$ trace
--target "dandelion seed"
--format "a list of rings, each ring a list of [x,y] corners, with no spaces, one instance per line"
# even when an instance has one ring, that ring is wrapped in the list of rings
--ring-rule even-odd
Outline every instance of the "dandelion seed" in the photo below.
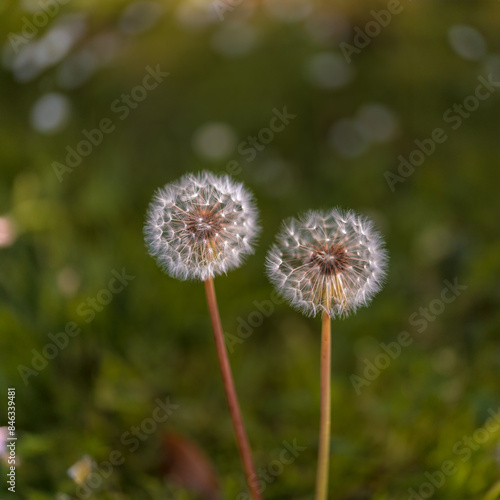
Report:
[[[187,174],[177,181],[158,190],[154,199],[149,208],[145,228],[145,238],[150,254],[154,256],[160,266],[171,276],[182,280],[191,279],[205,280],[238,267],[246,255],[253,253],[253,244],[258,233],[257,212],[251,195],[244,188],[242,184],[234,182],[227,176],[218,177],[208,171],[197,174]]]
[[[242,185],[233,181],[227,176],[218,177],[208,171],[197,174],[187,174],[176,182],[168,184],[158,191],[149,208],[144,231],[149,252],[154,256],[161,267],[171,276],[182,280],[197,279],[204,281],[207,302],[225,391],[241,458],[252,500],[262,500],[262,496],[255,478],[256,472],[244,426],[228,357],[216,299],[213,277],[239,266],[246,255],[253,253],[253,244],[258,233],[257,212],[251,196]]]
[[[387,255],[381,238],[369,220],[350,211],[343,212],[337,208],[326,212],[311,211],[298,219],[291,218],[277,235],[277,243],[270,248],[267,260],[267,271],[270,279],[279,292],[297,309],[307,315],[315,316],[318,312],[322,312],[321,349],[321,408],[316,491],[315,500],[326,500],[328,496],[328,484],[330,449],[331,395],[331,318],[346,316],[362,305],[367,305],[381,287],[385,274]]]
[[[89,455],[85,455],[68,469],[67,473],[70,478],[74,480],[76,484],[81,485],[89,478],[92,472],[95,467],[95,463]]]
[[[286,222],[277,237],[277,242],[268,253],[267,268],[269,278],[281,294],[290,301],[293,306],[305,314],[313,316],[322,311],[332,317],[344,317],[361,306],[367,305],[375,294],[380,290],[385,274],[386,255],[381,237],[372,226],[371,222],[351,211],[343,212],[337,209],[326,212],[310,212],[297,219]]]

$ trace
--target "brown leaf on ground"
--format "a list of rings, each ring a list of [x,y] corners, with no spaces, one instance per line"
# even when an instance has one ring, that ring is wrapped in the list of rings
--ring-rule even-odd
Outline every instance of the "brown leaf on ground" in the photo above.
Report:
[[[181,435],[170,433],[164,437],[163,442],[166,455],[163,470],[169,480],[175,483],[189,491],[199,495],[200,499],[207,500],[217,500],[221,499],[219,483],[215,469],[212,463],[205,453],[194,443]]]

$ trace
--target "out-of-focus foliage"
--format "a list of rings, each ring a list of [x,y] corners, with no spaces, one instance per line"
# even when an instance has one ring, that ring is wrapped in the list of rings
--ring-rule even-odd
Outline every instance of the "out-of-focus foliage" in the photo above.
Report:
[[[224,498],[241,500],[245,487],[225,401],[201,284],[166,278],[145,251],[142,234],[145,210],[155,189],[189,171],[229,172],[256,194],[263,230],[258,250],[243,267],[215,281],[245,421],[267,499],[307,499],[313,497],[319,413],[319,322],[301,317],[285,304],[270,304],[272,290],[263,273],[265,254],[282,219],[311,208],[348,207],[372,217],[386,238],[390,259],[388,283],[369,308],[346,320],[333,322],[331,499],[408,499],[410,488],[443,500],[497,498],[500,472],[500,432],[478,431],[500,408],[500,273],[499,198],[500,87],[487,83],[478,99],[473,97],[481,78],[500,83],[499,3],[485,1],[316,2],[312,0],[220,1],[201,0],[167,1],[18,0],[0,2],[2,61],[0,76],[0,386],[16,387],[18,458],[16,494],[7,492],[2,468],[2,498],[39,500],[76,498],[78,489],[66,471],[86,454],[100,465],[116,450],[125,461],[100,480],[93,498],[118,500],[189,498],[177,485],[165,485],[163,433],[173,432],[190,437],[216,465]],[[412,341],[379,374],[369,363],[385,364],[384,348],[405,330]],[[447,137],[439,144],[421,146],[431,155],[414,153],[415,169],[397,166],[439,127]],[[179,405],[154,431],[150,421],[158,402]],[[440,301],[445,279],[468,287],[449,303]],[[291,464],[278,466],[281,449],[294,442],[303,449]],[[261,131],[283,110],[295,117],[273,134]],[[447,461],[455,468],[439,488],[428,481]],[[120,293],[107,292],[111,278],[123,272],[132,277]],[[6,424],[7,395],[2,391],[1,426]],[[342,51],[343,43],[356,47],[349,64]],[[137,425],[152,430],[140,439],[132,436]],[[375,20],[391,4],[398,13]],[[390,190],[387,172],[401,176]],[[33,361],[42,352],[54,359]],[[77,335],[56,335],[68,329]]]

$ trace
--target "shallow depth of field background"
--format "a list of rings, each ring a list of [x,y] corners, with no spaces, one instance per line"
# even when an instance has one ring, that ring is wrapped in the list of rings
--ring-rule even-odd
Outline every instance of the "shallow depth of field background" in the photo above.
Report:
[[[369,11],[387,8],[387,3],[298,0],[240,1],[219,20],[210,1],[115,1],[69,0],[32,39],[13,50],[12,36],[41,9],[35,0],[0,3],[2,66],[0,70],[0,417],[6,425],[7,387],[17,387],[17,494],[7,492],[2,468],[1,499],[76,499],[76,486],[66,470],[87,454],[98,464],[117,449],[126,459],[101,485],[92,498],[118,500],[192,498],[165,476],[165,434],[183,436],[201,448],[216,468],[223,499],[243,499],[245,488],[220,377],[201,283],[177,282],[162,273],[144,249],[142,230],[145,211],[155,189],[191,170],[230,171],[257,196],[263,230],[257,250],[243,267],[215,280],[225,333],[234,341],[244,321],[256,324],[243,342],[234,343],[231,361],[256,465],[268,472],[264,498],[305,500],[313,498],[319,414],[319,319],[306,319],[281,303],[265,318],[255,304],[270,299],[272,290],[263,272],[265,254],[282,219],[308,209],[341,206],[369,215],[386,237],[390,258],[388,283],[370,306],[349,319],[333,323],[331,499],[406,499],[449,459],[456,467],[439,488],[421,490],[439,500],[482,499],[500,479],[500,432],[479,433],[482,443],[463,444],[500,408],[500,273],[499,202],[500,87],[492,91],[469,116],[460,118],[452,108],[474,93],[481,76],[500,82],[499,2],[401,1],[401,11],[347,63],[339,46],[374,19]],[[83,330],[38,374],[23,384],[18,365],[31,366],[33,350],[40,351],[72,320]],[[398,173],[398,155],[409,156],[437,127],[448,135],[413,173],[389,189],[386,172]],[[85,138],[81,131],[94,129],[107,117],[115,128],[71,171],[57,177],[53,162],[66,163],[67,147],[74,148]],[[122,435],[151,416],[157,398],[180,405],[133,453],[122,442]],[[413,340],[379,375],[356,390],[352,382],[382,351],[405,330]],[[117,270],[135,278],[90,320],[85,303],[96,298]],[[283,107],[296,117],[264,147],[249,151],[248,136],[256,136]],[[116,101],[142,83],[147,69],[158,67],[169,75],[132,108]],[[276,476],[269,476],[269,464],[278,459],[284,440],[306,448]],[[440,308],[444,279],[468,286],[454,301]],[[423,321],[419,309],[432,302],[439,314]]]

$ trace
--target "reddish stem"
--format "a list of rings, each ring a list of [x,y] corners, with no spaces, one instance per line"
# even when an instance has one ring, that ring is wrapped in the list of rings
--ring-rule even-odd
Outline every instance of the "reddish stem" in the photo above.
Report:
[[[321,404],[320,427],[318,461],[316,495],[316,500],[326,500],[328,496],[328,486],[330,447],[331,404],[331,372],[331,323],[330,316],[325,312],[323,312],[322,321],[321,354]]]
[[[251,494],[253,500],[263,500],[258,487],[257,475],[255,469],[247,436],[245,430],[232,375],[224,339],[214,288],[213,279],[210,278],[204,282],[207,300],[214,336],[224,387],[239,450],[247,481]]]

